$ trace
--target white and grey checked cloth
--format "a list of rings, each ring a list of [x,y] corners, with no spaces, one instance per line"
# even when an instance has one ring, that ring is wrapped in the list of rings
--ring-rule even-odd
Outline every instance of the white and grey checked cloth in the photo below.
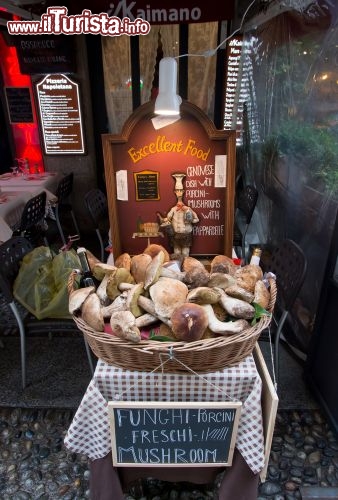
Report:
[[[109,365],[102,360],[98,360],[96,370],[70,426],[64,440],[66,448],[76,453],[84,454],[92,460],[104,457],[111,451],[111,442],[107,402],[114,400],[139,401],[223,401],[242,401],[242,407],[236,443],[237,448],[254,474],[261,472],[264,466],[264,443],[261,401],[262,382],[256,368],[254,357],[250,355],[237,365],[220,371],[200,374],[158,372],[144,372],[127,370]]]

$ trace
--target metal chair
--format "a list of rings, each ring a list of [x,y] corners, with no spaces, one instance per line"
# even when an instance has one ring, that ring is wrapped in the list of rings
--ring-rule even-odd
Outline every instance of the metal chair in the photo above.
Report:
[[[109,229],[108,206],[107,199],[104,193],[99,189],[93,189],[86,193],[84,198],[85,204],[93,224],[100,246],[101,261],[105,262],[106,258],[105,253],[105,245],[103,239],[103,233],[107,234]]]
[[[70,213],[76,233],[80,237],[80,232],[79,228],[72,205],[71,198],[72,193],[73,189],[73,184],[74,176],[72,172],[63,177],[60,181],[57,187],[55,195],[56,195],[57,201],[52,208],[54,213],[56,223],[63,245],[66,245],[67,242],[61,222],[61,216]]]
[[[307,260],[303,251],[296,242],[290,239],[285,239],[271,251],[270,256],[268,252],[265,260],[261,260],[263,270],[276,274],[277,296],[271,327],[272,338],[274,345],[274,362],[277,384],[279,379],[279,345],[283,328],[286,320],[293,306],[301,288],[304,282],[307,268]],[[270,340],[270,336],[267,335],[268,332],[263,332],[259,340]]]
[[[245,264],[248,262],[246,248],[246,237],[258,199],[258,190],[252,185],[247,185],[236,194],[236,204],[235,219],[233,237],[233,247],[240,252],[239,256]]]
[[[48,243],[45,232],[44,221],[46,213],[46,192],[42,190],[42,192],[28,200],[26,203],[18,226],[13,233],[14,236],[23,236],[29,240],[32,244],[36,245],[42,242],[48,247]]]
[[[32,315],[25,307],[15,300],[13,293],[13,284],[18,273],[22,259],[27,254],[33,249],[33,245],[25,238],[20,236],[15,236],[0,245],[0,257],[1,261],[0,276],[0,308],[1,310],[0,323],[3,327],[7,328],[11,327],[19,330],[20,338],[22,382],[22,387],[25,388],[26,384],[26,334],[39,333],[44,335],[56,332],[80,332],[72,319],[45,319],[39,320]],[[91,373],[93,374],[94,370],[90,349],[84,338]]]

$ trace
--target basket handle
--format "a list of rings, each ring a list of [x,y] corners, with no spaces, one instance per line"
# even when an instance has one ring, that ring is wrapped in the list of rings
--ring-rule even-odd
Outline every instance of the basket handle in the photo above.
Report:
[[[68,278],[67,287],[69,296],[70,295],[72,291],[73,292],[75,288],[74,287],[75,279],[78,274],[79,273],[75,270],[73,270],[70,274]]]

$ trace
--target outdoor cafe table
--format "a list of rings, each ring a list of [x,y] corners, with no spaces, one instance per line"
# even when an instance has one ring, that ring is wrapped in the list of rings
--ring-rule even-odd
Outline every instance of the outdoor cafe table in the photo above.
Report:
[[[218,402],[230,399],[242,402],[242,406],[232,467],[228,467],[221,484],[223,498],[234,500],[241,497],[238,492],[247,491],[246,499],[256,498],[260,471],[262,471],[265,462],[263,425],[261,401],[262,381],[256,367],[254,356],[250,355],[237,365],[219,371],[200,374],[191,373],[145,372],[126,370],[98,360],[95,372],[69,428],[64,441],[66,448],[73,452],[86,455],[90,460],[90,486],[92,499],[120,500],[124,498],[122,489],[130,482],[143,477],[153,477],[169,481],[189,481],[193,483],[209,483],[215,480],[217,474],[225,469],[209,466],[176,468],[128,467],[112,467],[111,440],[108,413],[108,401],[118,400],[133,401],[205,401]]]
[[[19,222],[26,202],[31,198],[39,193],[44,189],[47,194],[47,202],[56,197],[55,193],[59,179],[59,175],[52,173],[46,173],[42,174],[24,177],[19,175],[14,177],[12,174],[4,174],[0,176],[0,242],[6,241],[12,236],[13,230]]]

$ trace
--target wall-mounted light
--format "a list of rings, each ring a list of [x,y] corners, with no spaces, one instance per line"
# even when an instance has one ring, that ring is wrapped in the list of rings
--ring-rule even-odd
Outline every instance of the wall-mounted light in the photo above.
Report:
[[[177,116],[180,112],[180,105],[182,101],[181,97],[177,93],[177,63],[175,59],[170,57],[161,58],[159,65],[159,92],[155,102],[155,108],[154,110],[155,114],[166,116]]]

